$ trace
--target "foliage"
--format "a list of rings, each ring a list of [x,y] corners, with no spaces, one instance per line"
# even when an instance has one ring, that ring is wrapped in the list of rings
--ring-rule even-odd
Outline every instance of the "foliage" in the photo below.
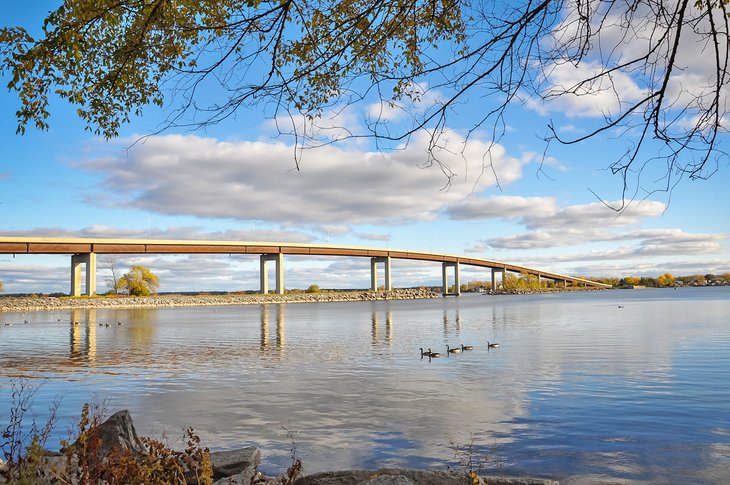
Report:
[[[461,284],[460,288],[462,292],[471,292],[479,290],[487,290],[491,289],[491,281],[472,280],[466,283]]]
[[[24,422],[33,404],[33,399],[37,390],[27,378],[11,379],[11,405],[9,411],[9,422],[0,435],[0,451],[6,463],[5,477],[7,481],[18,484],[26,484],[30,485],[36,482],[36,478],[41,462],[44,446],[49,437],[57,419],[57,410],[61,401],[57,397],[49,407],[48,417],[44,426],[40,428],[33,414],[29,429]]]
[[[23,133],[29,124],[47,130],[52,94],[72,104],[88,130],[108,138],[117,137],[121,125],[150,105],[169,105],[172,109],[167,127],[188,126],[200,127],[226,119],[254,102],[270,106],[278,120],[290,117],[296,139],[321,144],[347,137],[375,136],[380,147],[400,145],[422,131],[430,138],[426,164],[438,164],[449,179],[457,175],[438,156],[451,137],[450,126],[461,126],[470,135],[484,126],[496,144],[505,132],[509,105],[526,100],[540,110],[540,101],[560,100],[572,106],[588,97],[601,97],[603,112],[589,120],[576,138],[564,138],[550,122],[544,139],[567,144],[632,131],[609,170],[622,181],[624,197],[631,188],[629,177],[637,177],[634,192],[671,189],[682,177],[707,178],[714,172],[725,155],[718,146],[726,111],[726,92],[730,79],[727,43],[727,2],[641,0],[588,2],[581,0],[468,2],[464,0],[175,0],[67,0],[46,18],[39,36],[30,35],[33,29],[16,26],[0,28],[0,71],[9,77],[8,87],[19,95],[18,132]],[[312,125],[301,129],[299,113],[314,124],[326,110],[359,103],[368,108],[363,130],[330,136]],[[641,174],[653,162],[667,175],[641,185]],[[495,102],[472,115],[458,107],[491,96]],[[483,170],[494,171],[490,156],[484,156]],[[692,75],[705,80],[702,84],[689,86]],[[223,97],[210,100],[210,92],[221,92]],[[569,115],[590,118],[578,109]]]
[[[306,293],[320,293],[320,287],[316,284],[312,284],[306,289]]]
[[[517,289],[536,289],[545,288],[547,285],[545,281],[541,282],[536,275],[528,274],[522,274],[518,277],[511,273],[507,273],[504,278],[502,285],[504,290]]]
[[[132,296],[148,296],[156,291],[160,286],[158,277],[147,268],[140,265],[133,265],[128,273],[124,274],[117,282],[117,289],[126,292]]]
[[[0,292],[3,292],[4,290],[4,285],[2,281],[0,281]]]
[[[676,285],[676,282],[674,276],[670,273],[665,273],[657,278],[656,281],[659,287],[672,287]]]
[[[84,404],[74,435],[68,440],[62,440],[63,465],[49,465],[44,462],[45,451],[44,446],[56,421],[56,410],[60,404],[58,400],[50,407],[50,416],[44,428],[38,428],[34,420],[29,430],[25,430],[23,422],[32,405],[35,388],[25,379],[11,380],[12,402],[10,413],[10,422],[3,432],[0,448],[6,461],[5,478],[0,472],[0,482],[16,485],[33,485],[43,478],[53,476],[53,483],[107,483],[112,484],[133,483],[186,484],[209,485],[214,481],[209,449],[201,447],[199,438],[191,428],[186,429],[184,435],[186,445],[183,451],[175,451],[163,442],[150,438],[140,437],[146,452],[134,455],[130,450],[116,447],[106,456],[101,455],[101,439],[99,428],[103,421],[105,409],[103,404]]]
[[[621,280],[623,280],[623,284],[627,286],[635,286],[640,284],[641,282],[641,278],[637,277],[626,277]]]

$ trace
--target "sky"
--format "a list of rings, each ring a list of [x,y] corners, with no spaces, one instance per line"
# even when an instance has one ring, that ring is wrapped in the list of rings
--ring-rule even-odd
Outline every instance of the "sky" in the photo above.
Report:
[[[263,107],[243,108],[226,121],[202,130],[173,129],[151,136],[170,113],[152,106],[121,128],[119,137],[108,142],[87,132],[71,106],[55,99],[51,105],[50,129],[41,132],[30,126],[24,135],[16,134],[17,95],[0,89],[0,138],[3,150],[0,166],[0,236],[28,236],[201,239],[329,244],[429,251],[494,259],[576,276],[615,277],[729,273],[730,269],[728,162],[723,160],[710,180],[683,180],[669,193],[639,193],[620,214],[602,204],[621,200],[621,180],[606,169],[634,133],[614,133],[573,146],[550,145],[547,155],[543,137],[550,122],[563,135],[581,135],[611,109],[616,100],[609,96],[587,96],[546,102],[529,98],[507,110],[505,134],[492,149],[492,169],[484,170],[483,154],[492,141],[488,128],[474,133],[464,149],[465,126],[447,126],[447,147],[438,154],[455,173],[450,185],[438,166],[424,166],[428,135],[420,132],[396,150],[380,150],[369,140],[353,140],[304,151],[297,160],[294,140],[277,132],[277,119]],[[259,280],[257,255],[118,256],[116,264],[124,270],[133,264],[144,264],[160,277],[162,291],[227,290],[256,290]],[[68,292],[70,256],[0,255],[0,278],[7,293]],[[286,287],[363,288],[369,286],[370,268],[368,259],[286,257]],[[325,114],[322,122],[355,130],[375,111],[396,121],[400,113],[422,108],[414,104],[398,110],[372,102]],[[394,286],[440,285],[440,264],[394,260]],[[2,23],[37,28],[56,2],[42,1],[5,7]],[[456,108],[473,114],[493,109],[492,100],[478,97]],[[487,271],[462,267],[461,281],[490,278]],[[102,256],[98,268],[99,291],[105,291],[106,273]],[[626,78],[624,94],[630,98],[637,86]],[[575,73],[556,70],[555,76],[570,79]],[[429,96],[440,95],[423,85]],[[699,65],[696,78],[704,75]]]

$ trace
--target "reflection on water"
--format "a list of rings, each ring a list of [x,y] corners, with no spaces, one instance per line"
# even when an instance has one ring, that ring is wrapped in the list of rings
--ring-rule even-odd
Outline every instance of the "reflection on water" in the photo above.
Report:
[[[65,395],[60,415],[67,422],[77,415],[81,404],[96,395],[109,399],[112,409],[129,408],[141,433],[158,434],[192,426],[213,449],[255,444],[264,448],[266,469],[279,470],[288,463],[290,442],[281,426],[296,431],[296,446],[309,472],[335,468],[402,466],[443,468],[454,464],[451,444],[473,444],[475,452],[500,459],[503,472],[556,476],[605,477],[645,483],[730,483],[727,451],[730,447],[730,386],[726,377],[730,366],[730,294],[724,289],[500,297],[472,296],[416,302],[402,301],[127,310],[84,310],[0,315],[0,320],[15,323],[0,327],[0,366],[6,376],[28,376],[44,384],[37,393],[39,415],[58,393]],[[445,350],[445,345],[473,345],[475,350],[430,361],[420,358],[419,347]],[[8,378],[0,378],[0,411],[9,407]],[[486,340],[501,342],[500,349],[487,350]]]
[[[263,353],[269,350],[269,331],[270,311],[271,307],[276,308],[275,325],[276,325],[275,350],[281,354],[283,352],[285,343],[285,312],[286,306],[282,304],[267,304],[261,306],[260,349]]]
[[[371,318],[371,344],[374,348],[378,346],[380,342],[379,333],[379,328],[383,317],[379,312],[373,311]],[[384,337],[385,341],[389,346],[392,343],[393,335],[392,312],[389,310],[384,312],[385,328],[385,333]]]
[[[79,362],[79,364],[86,362],[91,365],[95,361],[96,353],[96,309],[82,310],[76,309],[71,311],[69,316],[70,332],[70,362]],[[83,329],[83,342],[82,339],[82,327]]]

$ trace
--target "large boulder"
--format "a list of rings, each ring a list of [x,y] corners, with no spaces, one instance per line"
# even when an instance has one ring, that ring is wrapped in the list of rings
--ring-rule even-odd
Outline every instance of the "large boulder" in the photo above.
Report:
[[[261,449],[254,447],[248,447],[240,449],[225,451],[211,452],[210,456],[213,472],[213,477],[215,481],[225,477],[230,477],[241,474],[247,475],[249,483],[256,469],[260,465],[261,459]]]
[[[105,457],[116,447],[128,450],[135,454],[140,454],[146,451],[142,443],[137,436],[130,413],[125,409],[114,414],[98,426],[96,436],[99,440],[99,446],[98,451],[100,457]],[[77,440],[71,447],[71,449],[78,448],[79,444]]]

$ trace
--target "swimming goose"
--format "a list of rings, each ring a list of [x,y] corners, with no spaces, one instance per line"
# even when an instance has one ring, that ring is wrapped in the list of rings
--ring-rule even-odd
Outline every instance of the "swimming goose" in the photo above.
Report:
[[[424,352],[423,348],[419,348],[419,349],[421,353],[421,357],[428,356],[431,354],[430,349],[428,351]]]
[[[447,353],[460,353],[461,351],[461,349],[457,347],[458,348],[450,348],[448,344],[446,345],[447,351]]]
[[[429,358],[436,358],[441,356],[441,354],[437,352],[432,352],[430,348],[428,348],[428,354]]]
[[[469,345],[463,345],[462,343],[461,348],[461,350],[464,351],[469,350],[473,350],[474,348],[473,346]]]
[[[490,343],[488,340],[487,345],[488,343],[488,348],[497,348],[499,347],[499,343]]]

